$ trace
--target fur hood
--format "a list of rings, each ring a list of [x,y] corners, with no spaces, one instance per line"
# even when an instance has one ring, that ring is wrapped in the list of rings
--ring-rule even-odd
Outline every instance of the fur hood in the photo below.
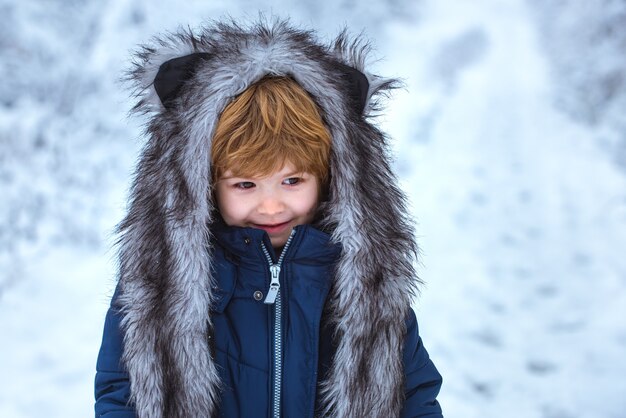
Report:
[[[234,23],[210,23],[197,32],[185,30],[155,39],[136,53],[134,67],[128,75],[138,101],[134,110],[148,115],[147,140],[138,164],[131,193],[129,211],[119,226],[119,305],[124,333],[124,362],[130,375],[132,396],[139,418],[212,417],[219,399],[219,378],[207,343],[212,326],[209,309],[213,299],[213,287],[210,240],[214,205],[211,198],[210,159],[211,140],[218,117],[228,102],[266,74],[292,76],[316,100],[332,136],[329,199],[325,207],[323,222],[342,248],[328,305],[336,332],[338,346],[327,380],[322,383],[320,396],[327,415],[339,417],[398,417],[404,401],[402,352],[407,312],[420,283],[414,270],[417,254],[414,231],[406,210],[404,196],[391,169],[387,139],[371,121],[380,96],[395,86],[395,81],[372,75],[365,67],[368,44],[342,33],[329,46],[319,42],[312,32],[296,29],[283,20],[241,27]],[[366,76],[354,95],[354,85],[346,71]],[[163,70],[172,65],[176,68],[166,75]],[[158,82],[168,76],[170,83]]]

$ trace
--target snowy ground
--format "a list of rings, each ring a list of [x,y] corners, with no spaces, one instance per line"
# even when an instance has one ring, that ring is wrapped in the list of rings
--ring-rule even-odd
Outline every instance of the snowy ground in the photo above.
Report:
[[[83,417],[92,415],[94,366],[106,310],[116,274],[111,229],[122,218],[130,176],[140,143],[140,121],[124,119],[130,104],[116,80],[127,65],[128,51],[155,32],[230,14],[237,18],[258,9],[292,16],[294,22],[316,27],[329,39],[345,23],[356,32],[364,29],[375,42],[379,73],[404,78],[408,90],[398,92],[381,122],[397,141],[397,166],[413,204],[423,253],[421,275],[428,285],[415,305],[423,338],[445,381],[440,399],[447,417],[626,418],[626,258],[626,172],[607,149],[606,127],[581,124],[554,107],[555,77],[538,29],[536,2],[481,0],[461,2],[449,0],[391,1],[367,5],[350,1],[289,3],[238,1],[227,7],[218,2],[80,1],[14,2],[3,0],[0,4],[6,23],[0,31],[0,61],[6,81],[0,88],[0,184],[3,200],[0,206],[0,373],[0,417]]]

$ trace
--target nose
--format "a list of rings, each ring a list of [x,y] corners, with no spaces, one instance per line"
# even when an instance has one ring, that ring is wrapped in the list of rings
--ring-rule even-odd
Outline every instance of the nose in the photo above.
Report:
[[[258,206],[258,212],[263,215],[272,216],[280,213],[284,210],[285,206],[281,198],[277,194],[273,193],[266,193],[261,199]]]

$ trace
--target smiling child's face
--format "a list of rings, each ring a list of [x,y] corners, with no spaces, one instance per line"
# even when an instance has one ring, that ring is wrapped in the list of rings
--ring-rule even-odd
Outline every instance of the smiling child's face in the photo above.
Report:
[[[229,169],[216,184],[216,200],[222,217],[227,224],[232,226],[251,227],[265,230],[269,236],[273,248],[280,248],[284,246],[294,226],[312,223],[319,203],[319,187],[317,178],[313,174],[297,172],[292,164],[287,162],[281,170],[262,178],[253,178],[235,177]]]

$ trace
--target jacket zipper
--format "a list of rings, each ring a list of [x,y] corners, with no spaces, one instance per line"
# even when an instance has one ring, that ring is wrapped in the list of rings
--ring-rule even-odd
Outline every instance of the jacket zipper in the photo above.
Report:
[[[272,412],[273,418],[280,418],[281,393],[282,375],[282,303],[280,295],[280,287],[279,276],[283,259],[294,235],[295,231],[293,228],[284,246],[278,261],[274,263],[264,243],[262,243],[262,248],[269,264],[269,268],[271,276],[271,283],[266,297],[264,301],[265,304],[274,304],[274,333],[273,337],[274,357],[273,405]]]

